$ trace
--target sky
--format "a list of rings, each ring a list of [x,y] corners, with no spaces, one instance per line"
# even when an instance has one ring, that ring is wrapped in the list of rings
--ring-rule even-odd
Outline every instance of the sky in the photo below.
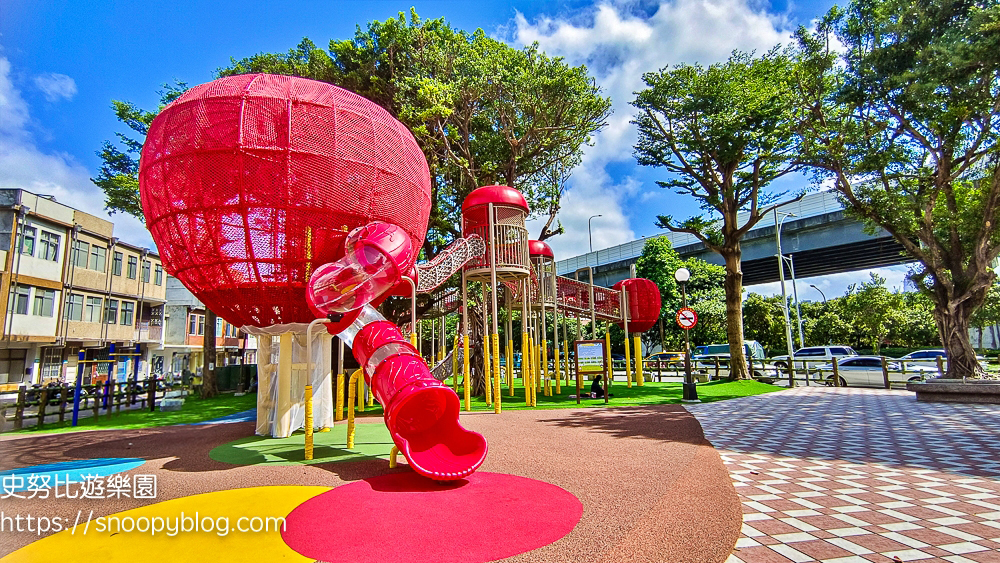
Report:
[[[101,165],[96,153],[104,141],[127,129],[113,117],[111,100],[128,100],[145,109],[155,109],[163,83],[181,81],[194,85],[215,79],[214,72],[231,61],[261,52],[285,52],[307,36],[318,45],[353,36],[356,26],[390,18],[413,7],[422,18],[443,17],[455,27],[471,31],[477,28],[516,47],[537,42],[548,55],[561,56],[574,65],[585,64],[605,95],[611,96],[614,111],[568,182],[559,218],[568,233],[548,241],[560,259],[588,251],[587,219],[598,211],[602,216],[593,220],[592,240],[595,250],[663,232],[655,226],[658,213],[683,218],[701,213],[694,201],[656,186],[664,171],[637,165],[631,151],[637,137],[629,103],[642,87],[642,73],[681,63],[709,64],[725,60],[733,49],[762,52],[789,39],[790,32],[824,14],[834,2],[830,0],[789,1],[745,0],[666,0],[412,1],[252,2],[242,1],[96,2],[4,0],[0,7],[0,187],[18,187],[53,196],[59,201],[105,218],[103,193],[90,181]],[[869,279],[866,271],[798,281],[801,300],[820,300],[811,283],[831,297],[842,294],[848,284]],[[115,214],[116,235],[130,243],[153,246],[148,232],[136,218]],[[794,193],[810,186],[806,177],[779,180],[773,191]],[[878,269],[890,287],[902,287],[906,266]],[[776,283],[749,288],[763,294],[781,293]],[[542,220],[529,223],[530,233],[537,235]]]

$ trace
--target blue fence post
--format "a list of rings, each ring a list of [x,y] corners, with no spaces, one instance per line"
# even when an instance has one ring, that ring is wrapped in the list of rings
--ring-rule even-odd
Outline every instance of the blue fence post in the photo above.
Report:
[[[78,420],[82,381],[83,371],[85,364],[85,350],[80,350],[78,358],[78,363],[76,377],[73,403],[72,424],[74,427],[78,425]]]

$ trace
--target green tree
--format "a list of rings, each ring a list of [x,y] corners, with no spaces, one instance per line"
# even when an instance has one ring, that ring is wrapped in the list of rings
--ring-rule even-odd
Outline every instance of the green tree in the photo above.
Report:
[[[236,61],[218,72],[220,76],[260,72],[303,76],[336,84],[375,101],[411,129],[431,167],[433,196],[426,251],[428,258],[460,234],[459,220],[461,201],[478,186],[498,183],[512,186],[523,192],[534,214],[548,217],[537,239],[542,240],[563,232],[561,226],[554,227],[566,181],[592,135],[605,125],[610,109],[610,100],[603,96],[584,66],[572,67],[539,51],[537,44],[519,50],[489,37],[481,30],[470,33],[453,29],[444,19],[421,20],[412,9],[408,20],[404,15],[358,28],[353,39],[331,41],[328,53],[318,49],[308,38],[286,54],[260,54]]]
[[[985,300],[996,276],[991,264],[1000,253],[1000,56],[1000,3],[957,0],[882,0],[853,2],[844,10],[833,8],[814,31],[798,30],[799,51],[795,82],[799,100],[803,160],[818,170],[820,177],[832,181],[852,212],[873,228],[886,229],[920,265],[910,277],[933,304],[939,336],[949,358],[947,378],[975,375],[980,369],[969,336],[970,318]],[[837,40],[844,48],[833,48]]]
[[[647,240],[636,263],[636,276],[652,280],[657,286],[661,295],[661,319],[665,343],[671,347],[681,348],[684,340],[683,330],[675,324],[676,311],[682,306],[681,290],[674,277],[675,272],[682,267],[687,268],[691,274],[685,289],[688,296],[688,305],[699,313],[699,322],[689,335],[693,342],[719,342],[725,338],[725,330],[719,328],[725,326],[724,300],[722,291],[725,274],[724,268],[697,258],[681,259],[667,237],[654,237]],[[660,327],[656,326],[642,335],[643,342],[649,347],[660,343]]]
[[[805,329],[808,335],[809,340],[815,344],[842,344],[850,342],[852,330],[852,325],[846,321],[836,312],[831,310],[823,313],[816,319],[810,319],[805,322]]]
[[[891,324],[902,316],[902,296],[887,289],[885,285],[885,279],[872,272],[869,281],[849,286],[842,305],[842,310],[849,314],[854,327],[860,334],[864,343],[878,353],[883,342],[889,334]]]
[[[186,83],[176,81],[174,85],[164,84],[160,93],[160,104],[156,112],[143,110],[129,102],[112,100],[112,108],[117,118],[130,129],[131,133],[115,133],[122,147],[106,140],[97,154],[103,161],[97,177],[91,179],[106,195],[105,209],[110,213],[123,212],[143,221],[138,182],[139,156],[149,127],[156,115],[168,104],[177,98],[187,90]]]
[[[640,134],[634,152],[640,164],[664,168],[672,176],[658,185],[697,199],[708,214],[690,218],[678,225],[671,216],[658,216],[658,226],[676,232],[692,234],[708,248],[723,257],[726,273],[725,283],[727,334],[737,378],[748,378],[743,346],[741,238],[774,208],[767,205],[773,200],[764,190],[772,181],[797,170],[795,137],[792,130],[794,101],[788,83],[792,68],[790,60],[775,49],[758,58],[746,53],[734,52],[728,61],[705,68],[699,65],[684,65],[645,74],[643,78],[647,86],[632,103],[640,111],[634,121]]]
[[[764,297],[755,293],[748,293],[743,303],[743,311],[745,330],[745,334],[748,338],[758,341],[765,349],[772,350],[788,348],[785,337],[785,325],[780,296]]]

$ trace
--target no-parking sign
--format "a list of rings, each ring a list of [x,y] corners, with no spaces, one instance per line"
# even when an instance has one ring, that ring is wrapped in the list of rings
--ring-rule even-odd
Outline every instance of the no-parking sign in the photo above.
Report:
[[[677,324],[682,328],[686,330],[689,330],[697,324],[698,317],[696,311],[688,307],[686,307],[681,309],[677,312],[676,319]]]

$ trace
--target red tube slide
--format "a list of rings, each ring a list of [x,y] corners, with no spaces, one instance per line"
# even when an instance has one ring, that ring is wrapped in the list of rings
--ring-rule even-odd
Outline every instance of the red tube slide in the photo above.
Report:
[[[485,438],[480,434],[464,429],[459,422],[460,401],[456,393],[432,376],[428,367],[394,324],[387,321],[370,304],[391,289],[412,266],[413,260],[408,236],[395,225],[378,222],[353,230],[347,237],[345,256],[339,261],[318,267],[308,283],[307,299],[320,314],[340,313],[350,324],[337,333],[349,345],[360,364],[365,378],[384,410],[384,419],[394,442],[416,473],[437,480],[456,480],[471,474],[484,462],[488,447]],[[343,321],[336,325],[343,328]]]

